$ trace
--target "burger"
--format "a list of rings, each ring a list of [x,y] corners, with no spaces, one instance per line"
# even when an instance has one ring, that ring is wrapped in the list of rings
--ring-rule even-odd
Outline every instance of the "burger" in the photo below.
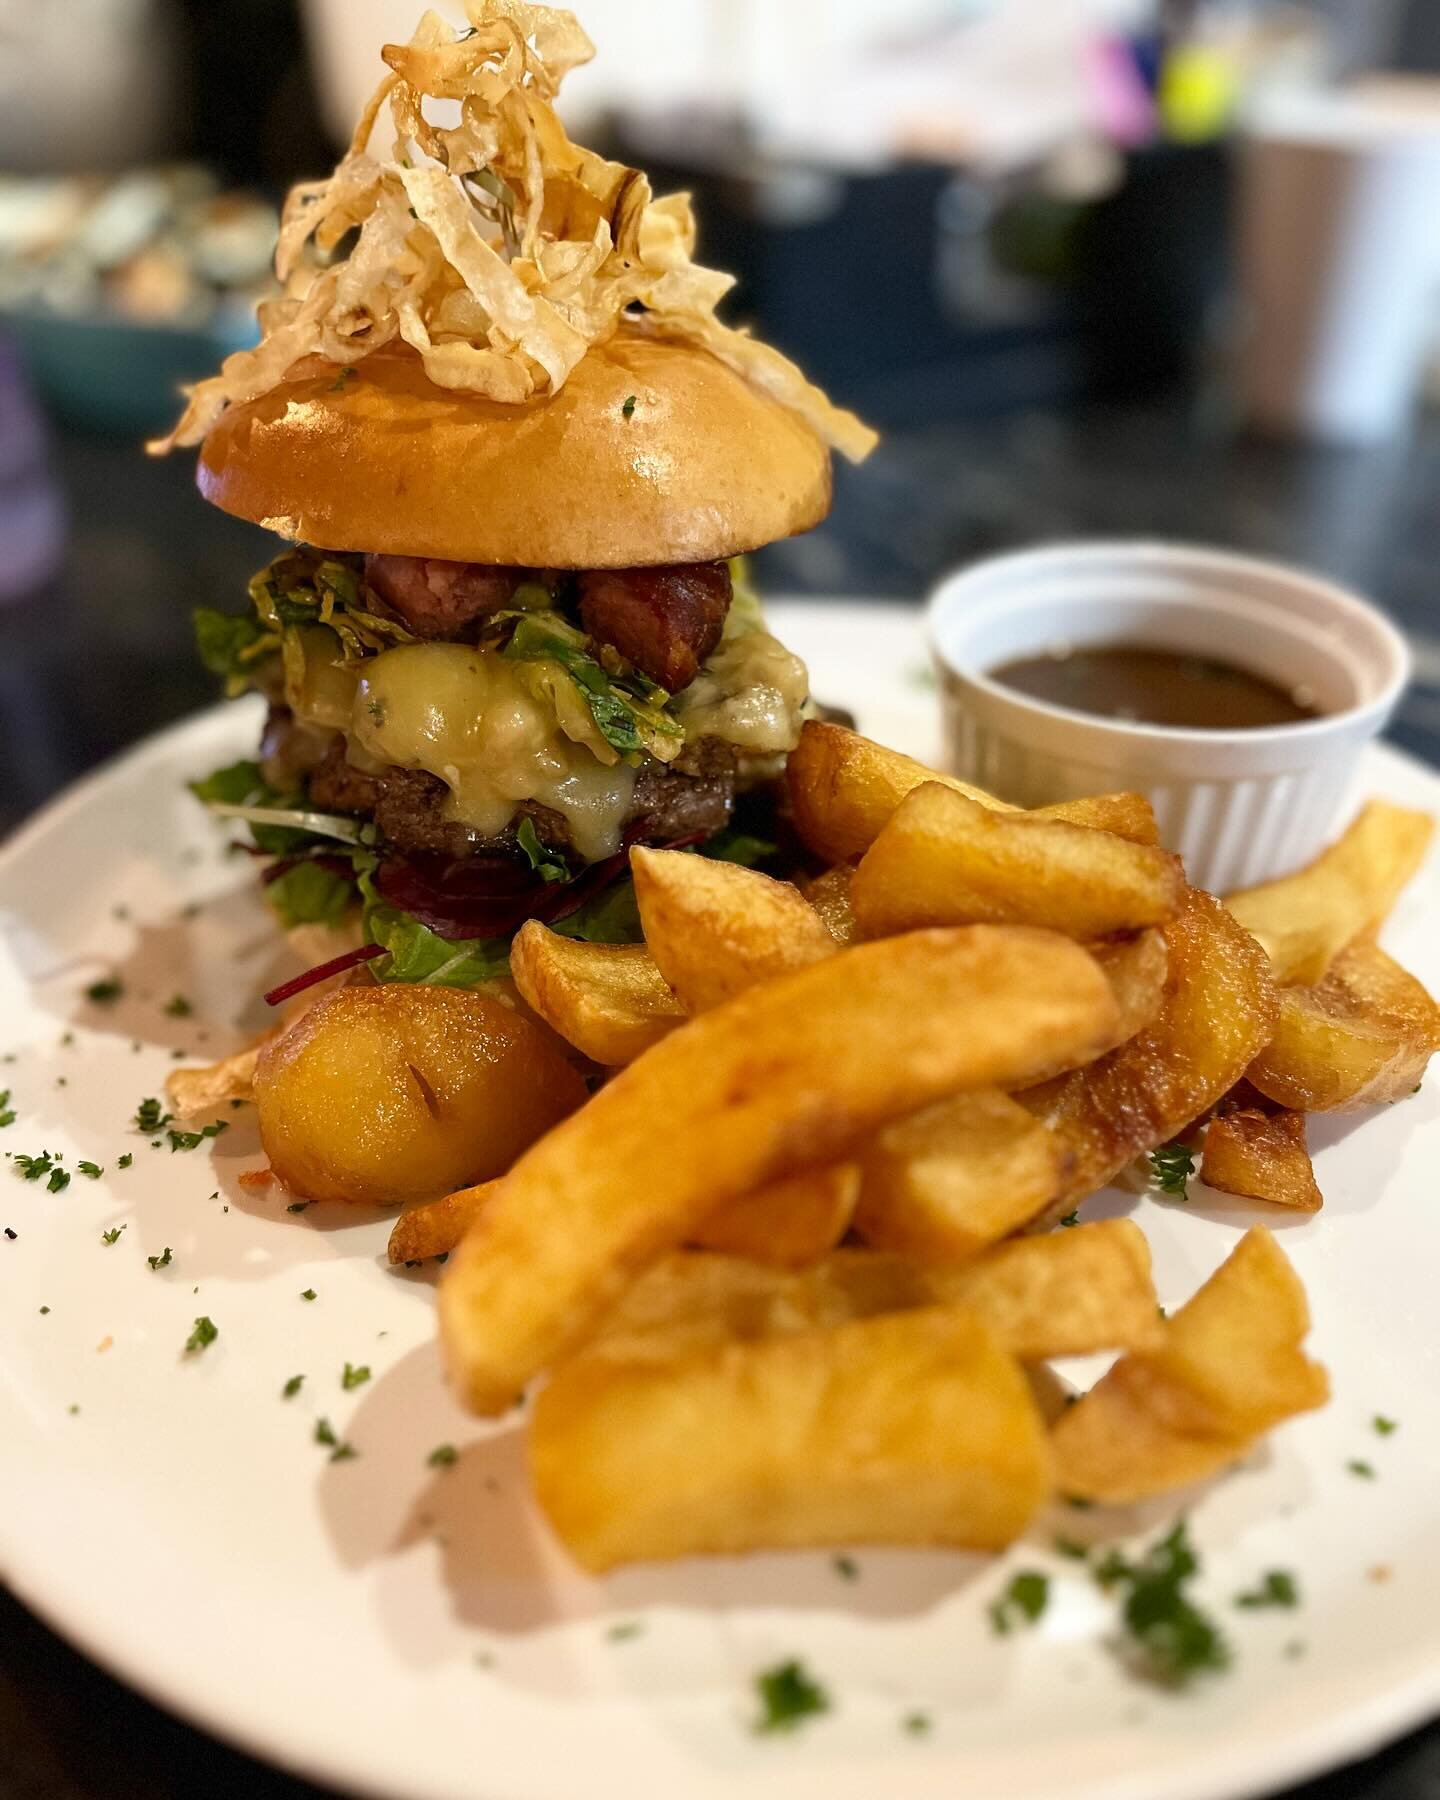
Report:
[[[338,932],[326,957],[269,996],[276,1001],[362,961],[379,980],[467,986],[503,975],[510,937],[529,918],[598,942],[639,937],[626,856],[639,843],[759,860],[772,840],[775,782],[811,708],[805,667],[767,631],[742,560],[747,552],[817,524],[831,506],[831,446],[862,456],[874,438],[775,353],[714,316],[729,280],[693,263],[694,228],[684,196],[653,201],[643,175],[571,144],[550,104],[565,70],[590,52],[571,15],[503,0],[471,0],[463,33],[428,15],[411,43],[383,51],[389,70],[334,175],[291,193],[276,259],[283,292],[261,309],[262,340],[196,389],[170,444],[199,443],[198,487],[212,504],[274,532],[286,545],[250,582],[247,612],[197,611],[197,646],[232,694],[258,688],[269,706],[257,754],[194,784],[202,801],[249,826],[267,897],[283,925]],[[367,147],[387,103],[397,136],[388,162]],[[432,125],[424,102],[460,100],[459,125]]]

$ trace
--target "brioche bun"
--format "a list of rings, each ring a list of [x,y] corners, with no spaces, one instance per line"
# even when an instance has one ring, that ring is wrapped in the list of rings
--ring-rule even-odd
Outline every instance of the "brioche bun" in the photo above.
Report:
[[[592,569],[717,560],[811,528],[830,510],[829,451],[807,425],[702,349],[623,332],[585,354],[560,392],[513,407],[431,384],[414,352],[386,347],[344,372],[315,356],[296,365],[282,384],[254,401],[230,406],[204,440],[196,477],[203,495],[221,508],[288,538],[329,549],[378,552],[500,565]]]

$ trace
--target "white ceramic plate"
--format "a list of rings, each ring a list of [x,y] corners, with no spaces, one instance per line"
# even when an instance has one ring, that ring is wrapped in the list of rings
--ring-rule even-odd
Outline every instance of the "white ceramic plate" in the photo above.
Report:
[[[298,1216],[236,1179],[261,1161],[248,1108],[212,1146],[155,1150],[127,1124],[142,1096],[158,1094],[174,1048],[211,1055],[252,1027],[276,951],[244,861],[227,857],[180,782],[250,748],[256,714],[245,704],[198,717],[109,766],[35,821],[0,856],[0,1078],[18,1115],[0,1149],[94,1159],[106,1172],[55,1193],[1,1169],[0,1332],[0,1574],[88,1654],[187,1717],[292,1769],[365,1793],[419,1800],[751,1795],[757,1800],[954,1800],[1159,1800],[1252,1794],[1365,1751],[1440,1706],[1440,1565],[1432,1549],[1440,1454],[1434,1272],[1440,1261],[1440,1101],[1434,1088],[1384,1114],[1313,1128],[1326,1210],[1312,1222],[1266,1213],[1305,1278],[1336,1395],[1329,1409],[1285,1428],[1241,1470],[1191,1500],[1206,1599],[1223,1616],[1237,1655],[1233,1672],[1176,1698],[1125,1677],[1108,1643],[1112,1611],[1080,1570],[1048,1549],[1053,1532],[1093,1523],[1066,1512],[1000,1562],[949,1554],[856,1551],[853,1581],[818,1553],[639,1568],[596,1582],[571,1570],[526,1497],[520,1430],[477,1428],[446,1397],[432,1340],[432,1271],[388,1272],[384,1218],[319,1205]],[[876,736],[931,754],[934,713],[915,616],[888,608],[776,608],[776,627],[812,662],[817,693],[853,705]],[[1254,1212],[1197,1193],[1188,1207],[1100,1196],[1084,1213],[1135,1207],[1155,1249],[1161,1299],[1177,1303],[1222,1259]],[[754,1735],[754,1673],[794,1655],[832,1692],[834,1711],[787,1738]],[[986,1604],[1018,1566],[1050,1571],[1053,1601],[1037,1629],[999,1640],[987,1627]],[[1432,985],[1440,984],[1433,871],[1403,899],[1386,941]],[[1407,802],[1440,807],[1440,781],[1392,753],[1373,754],[1368,784]],[[1305,1603],[1295,1612],[1233,1612],[1230,1597],[1275,1566],[1296,1572]],[[333,1463],[312,1436],[321,1415],[360,1455]],[[85,1000],[85,986],[114,969],[127,991],[108,1009]],[[210,1348],[186,1358],[182,1346],[201,1313],[220,1328]],[[345,1361],[373,1369],[367,1385],[341,1389]],[[1126,1523],[1152,1533],[1174,1512],[1160,1507]],[[453,1468],[426,1466],[440,1443],[460,1446]],[[190,1018],[164,1011],[176,993],[194,1003]],[[1377,1411],[1400,1421],[1392,1436],[1373,1432]],[[916,1710],[933,1722],[922,1736],[902,1727]]]

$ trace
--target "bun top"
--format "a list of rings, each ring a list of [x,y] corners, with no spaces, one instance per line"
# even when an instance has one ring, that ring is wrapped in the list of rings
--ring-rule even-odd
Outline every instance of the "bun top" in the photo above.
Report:
[[[327,548],[545,568],[606,568],[717,560],[811,528],[829,512],[831,489],[829,451],[808,425],[702,348],[623,332],[585,354],[559,393],[514,406],[433,385],[413,352],[386,347],[344,371],[315,356],[295,365],[281,384],[255,400],[230,406],[204,439],[196,476],[203,495],[222,509],[292,539]]]

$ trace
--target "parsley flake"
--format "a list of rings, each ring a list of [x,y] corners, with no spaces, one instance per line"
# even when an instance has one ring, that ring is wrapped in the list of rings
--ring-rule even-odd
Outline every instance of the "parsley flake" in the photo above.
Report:
[[[92,1180],[100,1178],[104,1172],[102,1166],[90,1160],[81,1160],[76,1164],[78,1173]]]
[[[142,1099],[134,1116],[134,1121],[139,1131],[148,1135],[158,1131],[169,1122],[172,1116],[169,1112],[162,1112],[160,1101],[152,1097]]]
[[[1273,1607],[1280,1608],[1294,1608],[1300,1604],[1299,1588],[1294,1575],[1284,1570],[1269,1570],[1263,1577],[1257,1588],[1235,1595],[1234,1604],[1239,1608],[1253,1610]]]
[[[1058,1554],[1071,1560],[1084,1561],[1088,1559],[1090,1547],[1081,1541],[1058,1535],[1053,1541],[1053,1547]]]
[[[1369,1480],[1376,1479],[1376,1472],[1372,1464],[1365,1460],[1356,1458],[1348,1461],[1345,1466],[1350,1473],[1358,1478]]]
[[[51,1309],[48,1305],[43,1305],[38,1309],[41,1316],[48,1315]]]
[[[286,1209],[288,1213],[295,1214],[300,1214],[307,1210],[309,1202],[294,1202],[287,1205]]]
[[[166,1136],[170,1144],[172,1154],[178,1151],[190,1151],[200,1146],[205,1140],[214,1138],[229,1129],[229,1121],[217,1120],[197,1131],[185,1131],[173,1128],[167,1131]]]
[[[113,1246],[119,1239],[126,1225],[121,1225],[106,1231],[102,1233],[102,1242],[108,1246]]]
[[[323,1446],[335,1447],[339,1442],[328,1420],[323,1417],[317,1420],[313,1434],[315,1442]]]
[[[753,1726],[757,1733],[764,1734],[793,1731],[806,1719],[829,1711],[831,1703],[827,1691],[810,1677],[798,1660],[793,1659],[756,1675],[755,1685],[763,1710]]]
[[[841,1578],[848,1581],[856,1581],[859,1577],[860,1571],[857,1563],[847,1555],[838,1555],[832,1558],[832,1566],[836,1574]]]
[[[178,1018],[184,1018],[192,1016],[194,1011],[193,1005],[184,995],[176,993],[166,1004],[163,1010],[167,1016]]]
[[[133,1164],[133,1153],[127,1152],[120,1156],[117,1163],[117,1167],[121,1169],[127,1169]]]
[[[316,1291],[312,1288],[308,1288],[300,1293],[300,1297],[305,1301],[314,1301],[317,1297]]]
[[[60,1167],[55,1167],[50,1172],[46,1184],[47,1189],[51,1194],[61,1192],[69,1185],[71,1178],[69,1173]]]
[[[294,1397],[300,1390],[305,1378],[303,1374],[298,1374],[290,1377],[284,1384],[282,1391],[282,1397],[287,1400]]]
[[[215,1341],[219,1334],[218,1329],[208,1316],[199,1316],[194,1321],[193,1329],[186,1341],[185,1348],[186,1353],[198,1353]]]
[[[1060,1227],[1065,1228],[1071,1228],[1077,1226],[1079,1222],[1079,1216],[1077,1208],[1061,1218],[1058,1222]]]
[[[635,394],[630,394],[625,399],[622,405],[622,415],[628,421],[633,415],[635,410],[637,397]]]
[[[1376,1434],[1382,1436],[1388,1436],[1394,1433],[1398,1428],[1398,1421],[1377,1413],[1372,1419],[1372,1427]]]
[[[350,1391],[372,1379],[369,1365],[352,1365],[347,1359],[341,1377],[341,1386],[344,1391]]]
[[[454,1445],[446,1443],[438,1446],[431,1451],[426,1459],[427,1466],[434,1468],[450,1467],[455,1464],[458,1458],[458,1451]]]
[[[1199,1569],[1198,1559],[1188,1539],[1186,1521],[1181,1519],[1167,1535],[1149,1547],[1138,1564],[1131,1565],[1117,1552],[1110,1554],[1095,1573],[1105,1586],[1125,1584],[1128,1588],[1121,1619],[1129,1640],[1127,1652],[1138,1672],[1161,1685],[1180,1689],[1199,1673],[1224,1669],[1230,1662],[1230,1651],[1216,1624],[1184,1593],[1184,1585]]]
[[[358,372],[353,365],[348,365],[341,368],[326,390],[328,392],[335,392],[344,390],[348,383],[356,378]]]
[[[17,1153],[11,1157],[15,1170],[26,1180],[37,1181],[52,1172],[58,1159],[48,1152],[43,1151],[34,1156]]]
[[[119,1000],[124,992],[124,985],[118,978],[110,977],[96,981],[86,988],[84,997],[92,1003],[98,1005],[109,1005]]]
[[[642,1635],[644,1628],[643,1621],[619,1621],[608,1628],[606,1634],[607,1641],[614,1643],[629,1642]]]
[[[4,1128],[14,1124],[17,1115],[14,1110],[7,1108],[0,1112],[0,1128]],[[8,1100],[8,1092],[4,1097]]]
[[[992,1628],[997,1635],[1007,1635],[1019,1624],[1034,1624],[1045,1612],[1049,1597],[1049,1576],[1037,1571],[1021,1571],[1014,1576],[1001,1597],[992,1603],[988,1609]]]
[[[336,1462],[358,1458],[359,1452],[347,1441],[341,1441],[332,1452],[328,1460],[332,1462]]]
[[[1192,1147],[1185,1143],[1175,1142],[1159,1147],[1150,1153],[1152,1177],[1159,1191],[1184,1198],[1188,1181],[1195,1173],[1195,1160]]]
[[[172,1263],[172,1249],[167,1245],[159,1256],[153,1255],[147,1257],[147,1261],[152,1271],[167,1267]]]
[[[925,1736],[932,1728],[933,1722],[929,1714],[919,1711],[906,1714],[901,1723],[901,1729],[911,1736]]]

